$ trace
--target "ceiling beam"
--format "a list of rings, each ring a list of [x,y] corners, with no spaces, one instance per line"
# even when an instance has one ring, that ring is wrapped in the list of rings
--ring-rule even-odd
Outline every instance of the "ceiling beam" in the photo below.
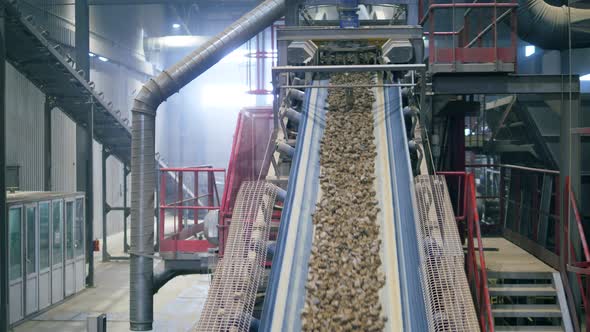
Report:
[[[89,6],[116,6],[123,5],[127,6],[136,5],[161,5],[194,4],[200,5],[207,4],[240,4],[240,5],[249,3],[253,4],[261,1],[255,0],[221,0],[217,1],[207,0],[88,0]],[[70,0],[64,0],[52,2],[52,5],[74,5],[76,1]]]
[[[474,76],[466,73],[464,74],[458,74],[446,75],[442,74],[433,76],[432,80],[434,93],[439,95],[480,94],[562,94],[571,91],[577,95],[580,91],[579,75],[572,75],[570,84],[568,76],[554,75],[501,75],[495,74]]]

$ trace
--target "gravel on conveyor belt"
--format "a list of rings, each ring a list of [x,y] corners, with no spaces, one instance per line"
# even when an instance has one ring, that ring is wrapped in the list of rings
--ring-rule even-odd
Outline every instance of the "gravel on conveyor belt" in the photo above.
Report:
[[[385,277],[382,271],[380,255],[381,245],[379,225],[376,219],[379,212],[374,183],[376,147],[374,141],[374,119],[372,111],[375,98],[373,91],[367,88],[329,89],[328,98],[329,109],[326,114],[324,135],[321,142],[320,155],[321,176],[320,183],[322,193],[313,216],[314,232],[305,297],[305,305],[301,314],[303,331],[382,331],[387,320],[382,314],[379,292],[385,283]],[[334,74],[330,80],[333,85],[371,84],[374,76],[368,73]]]

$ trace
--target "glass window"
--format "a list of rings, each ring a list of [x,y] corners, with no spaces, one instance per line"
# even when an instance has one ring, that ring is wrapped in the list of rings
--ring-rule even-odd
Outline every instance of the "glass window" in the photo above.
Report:
[[[52,242],[53,240],[52,252],[53,264],[57,264],[62,262],[63,258],[63,245],[62,222],[63,217],[62,211],[63,205],[61,201],[53,202],[52,213]]]
[[[75,244],[74,242],[75,250],[75,255],[78,257],[84,255],[84,237],[85,239],[84,232],[84,200],[81,198],[76,199],[76,208],[75,231]]]
[[[73,202],[66,202],[66,259],[68,260],[73,259],[74,255],[73,246],[73,206]]]
[[[50,204],[47,202],[39,203],[40,222],[39,233],[39,243],[40,251],[39,256],[40,266],[40,270],[47,269],[50,265],[50,252],[49,248],[50,244]]]
[[[22,277],[22,227],[21,229],[22,220],[21,222],[22,212],[21,208],[14,208],[9,210],[9,241],[10,259],[9,276],[11,281],[18,279]]]
[[[28,276],[28,274],[36,272],[36,211],[36,207],[26,207],[26,233],[27,237],[26,246],[26,272]]]

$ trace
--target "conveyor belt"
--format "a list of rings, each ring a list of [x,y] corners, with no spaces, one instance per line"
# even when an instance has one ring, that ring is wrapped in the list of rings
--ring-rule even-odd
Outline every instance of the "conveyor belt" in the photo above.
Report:
[[[376,102],[374,106],[375,130],[377,153],[375,162],[376,174],[375,189],[378,195],[381,212],[378,217],[381,226],[382,246],[381,256],[387,283],[381,292],[382,312],[388,319],[385,331],[427,331],[426,316],[419,274],[419,260],[416,233],[414,190],[401,107],[401,97],[399,88],[375,88]],[[319,181],[319,152],[325,117],[325,103],[327,89],[308,89],[299,130],[296,152],[291,169],[290,182],[280,228],[277,250],[274,260],[262,317],[261,331],[301,331],[301,310],[304,306],[305,288],[313,234],[312,215],[316,203],[321,196]],[[313,85],[328,85],[328,81],[316,81]]]

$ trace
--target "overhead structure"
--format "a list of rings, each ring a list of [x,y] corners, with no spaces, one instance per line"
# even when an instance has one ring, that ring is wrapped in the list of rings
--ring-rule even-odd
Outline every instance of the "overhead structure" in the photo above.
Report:
[[[94,105],[94,137],[100,143],[108,147],[117,158],[127,164],[131,162],[131,134],[129,120],[122,117],[122,113],[112,107],[112,102],[108,101],[102,92],[96,90],[93,82],[87,82],[88,73],[77,66],[74,58],[65,52],[60,45],[47,39],[46,32],[40,31],[32,17],[23,15],[17,6],[17,2],[7,4],[6,10],[6,42],[12,46],[7,49],[7,60],[44,93],[55,98],[55,107],[58,107],[77,123],[85,127],[89,127],[87,114],[89,106]]]
[[[133,137],[131,158],[132,172],[131,242],[130,295],[130,320],[131,330],[152,330],[153,314],[153,258],[154,248],[153,244],[154,234],[153,224],[154,212],[154,191],[156,187],[155,162],[155,117],[158,106],[168,98],[208,69],[236,48],[255,36],[258,32],[269,26],[284,14],[285,0],[267,0],[176,64],[145,84],[136,97],[132,111],[133,115],[132,133]]]
[[[371,89],[377,101],[372,107],[376,152],[374,156],[375,182],[374,195],[379,197],[377,220],[382,247],[377,249],[383,262],[384,286],[380,289],[379,310],[386,318],[385,331],[453,331],[493,330],[497,316],[492,316],[475,195],[475,179],[465,172],[465,113],[454,116],[450,145],[458,147],[450,166],[470,180],[448,186],[465,190],[457,196],[448,195],[446,181],[433,175],[437,170],[430,145],[432,117],[441,117],[441,108],[448,107],[450,96],[513,90],[524,94],[559,93],[566,86],[550,76],[537,85],[534,78],[512,75],[516,71],[519,2],[458,3],[446,4],[407,0],[381,1],[310,0],[304,1],[267,0],[179,62],[145,84],[136,98],[133,106],[131,283],[130,310],[131,330],[150,330],[153,322],[153,292],[176,275],[206,270],[207,263],[195,260],[180,262],[156,276],[153,271],[154,246],[153,207],[155,180],[154,154],[155,118],[159,105],[236,48],[284,15],[287,26],[277,30],[278,66],[272,69],[274,132],[267,146],[262,165],[272,164],[268,172],[264,165],[258,176],[286,190],[284,204],[266,210],[265,221],[280,221],[277,243],[251,243],[258,224],[244,225],[237,207],[232,216],[208,214],[200,227],[195,213],[195,225],[179,231],[184,234],[203,228],[208,239],[198,239],[209,255],[217,245],[222,259],[199,329],[244,331],[257,324],[252,298],[263,264],[272,266],[261,315],[261,330],[266,331],[298,331],[305,325],[303,311],[321,300],[306,298],[316,225],[312,222],[316,204],[322,204],[320,149],[331,105],[326,104],[329,89],[344,89],[342,102],[356,108],[353,89]],[[372,73],[372,82],[342,85],[332,82],[330,74]],[[446,21],[456,9],[461,9],[463,28],[458,31],[440,31],[435,19]],[[468,30],[470,15],[481,7],[492,20],[478,31]],[[472,270],[467,277],[463,269],[465,258],[461,244],[465,223],[469,225],[468,264]],[[224,194],[223,211],[231,211],[225,198],[234,196],[239,184],[231,182]],[[465,106],[458,97],[454,102],[463,107],[448,111],[459,113],[477,109],[477,101]],[[186,253],[171,246],[161,258],[178,257]],[[428,55],[424,51],[424,32],[417,22],[428,26]],[[453,212],[450,199],[456,200],[472,200]],[[570,121],[577,121],[577,108],[572,104]],[[173,208],[164,204],[159,217],[166,218],[166,209]],[[259,193],[259,188],[250,188],[240,194]],[[218,218],[221,233],[211,232]],[[568,138],[562,143],[566,148],[576,144]],[[266,250],[272,257],[272,263],[261,256]],[[470,295],[469,282],[473,284],[474,303]],[[374,11],[381,4],[389,10]],[[563,122],[569,136],[570,122]],[[526,5],[536,6],[541,2],[529,1]],[[550,33],[560,36],[561,27]],[[572,89],[576,99],[579,89]],[[500,21],[509,18],[507,26]],[[260,228],[265,238],[268,231]],[[467,77],[473,84],[466,86]],[[354,246],[354,234],[349,235]]]

